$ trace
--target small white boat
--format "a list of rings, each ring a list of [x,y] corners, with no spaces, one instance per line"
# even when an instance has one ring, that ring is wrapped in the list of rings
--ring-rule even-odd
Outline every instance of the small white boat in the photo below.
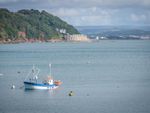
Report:
[[[50,67],[50,76],[47,76],[47,79],[41,82],[37,82],[40,80],[38,80],[38,76],[40,71],[38,68],[36,68],[33,66],[32,70],[28,75],[24,82],[25,89],[32,89],[30,90],[35,89],[55,89],[59,87],[62,83],[60,80],[53,80],[53,78],[51,76],[51,64],[49,65]],[[29,77],[30,76],[32,77]]]

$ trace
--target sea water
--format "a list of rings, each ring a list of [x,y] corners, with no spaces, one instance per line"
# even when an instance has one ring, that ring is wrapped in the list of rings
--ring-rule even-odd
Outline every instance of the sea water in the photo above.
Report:
[[[99,42],[81,43],[64,42],[56,43],[32,43],[10,44],[1,44],[0,47],[0,113],[150,113],[150,40],[104,40]],[[53,78],[63,81],[63,83],[58,89],[54,90],[24,90],[23,82],[26,77],[34,64],[36,66],[40,69],[39,79],[44,80],[49,73],[49,63],[53,64],[52,65],[52,74]],[[70,97],[68,93],[73,90],[74,95]],[[15,85],[15,89],[11,89],[12,85]]]

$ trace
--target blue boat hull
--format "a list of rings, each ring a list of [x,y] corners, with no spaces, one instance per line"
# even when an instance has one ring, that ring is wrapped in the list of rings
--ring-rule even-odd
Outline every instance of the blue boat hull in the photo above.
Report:
[[[24,80],[25,89],[31,89],[29,90],[38,89],[54,89],[58,88],[58,86],[54,84],[50,85],[48,84],[36,83],[25,81]]]

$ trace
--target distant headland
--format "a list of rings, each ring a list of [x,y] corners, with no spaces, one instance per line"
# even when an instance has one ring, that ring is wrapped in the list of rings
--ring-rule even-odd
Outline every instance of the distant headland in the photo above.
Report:
[[[83,41],[83,40],[87,41],[89,39],[85,36],[80,34],[76,28],[66,22],[62,20],[58,17],[51,14],[43,10],[44,11],[33,10],[35,9],[28,10],[26,9],[20,10],[16,12],[10,12],[8,9],[0,8],[0,43],[12,43],[31,42],[40,42],[59,41],[68,40],[73,41],[71,40]],[[74,39],[72,38],[73,36],[74,38]]]

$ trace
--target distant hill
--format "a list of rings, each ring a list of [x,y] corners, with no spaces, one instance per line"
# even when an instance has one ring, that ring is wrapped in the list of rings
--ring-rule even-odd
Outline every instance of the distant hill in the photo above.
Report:
[[[79,34],[79,33],[73,26],[68,24],[64,21],[62,20],[58,17],[48,13],[49,12],[44,11],[44,10],[40,12],[40,11],[32,9],[30,10],[23,9],[25,10],[20,10],[17,12],[11,12],[7,9],[1,8],[0,11],[0,40],[8,39],[10,40],[14,40],[18,38],[39,39],[38,38],[50,39],[53,38],[61,38],[63,33],[75,34]]]
[[[134,25],[135,26],[129,25],[119,25],[121,26],[117,25],[119,26],[76,26],[76,27],[80,33],[85,34],[89,37],[93,39],[97,38],[98,37],[100,39],[113,39],[111,40],[116,39],[114,40],[119,39],[124,39],[122,40],[131,39],[150,39],[150,26],[148,25],[143,25],[139,26],[138,24],[138,26]]]

